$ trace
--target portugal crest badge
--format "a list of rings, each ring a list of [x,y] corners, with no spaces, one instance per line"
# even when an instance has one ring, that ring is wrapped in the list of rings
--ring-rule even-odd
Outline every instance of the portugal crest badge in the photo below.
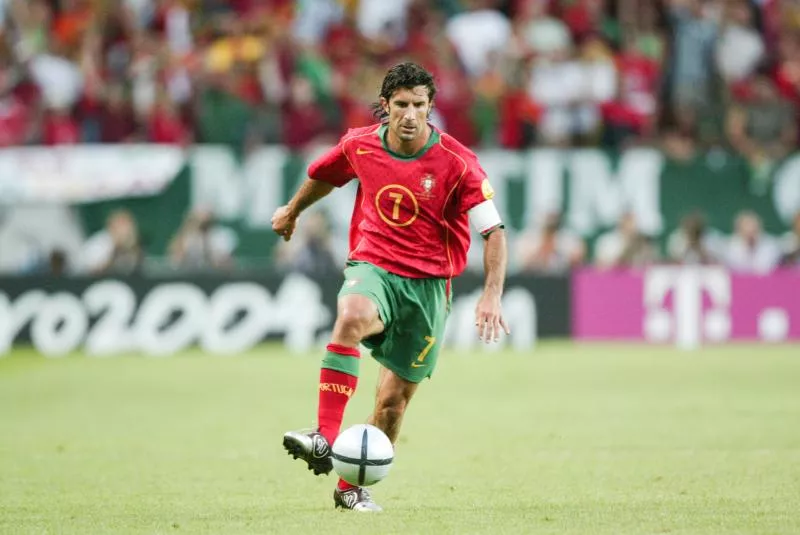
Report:
[[[421,192],[421,197],[425,199],[429,199],[433,197],[433,190],[436,180],[431,174],[427,174],[420,179]]]

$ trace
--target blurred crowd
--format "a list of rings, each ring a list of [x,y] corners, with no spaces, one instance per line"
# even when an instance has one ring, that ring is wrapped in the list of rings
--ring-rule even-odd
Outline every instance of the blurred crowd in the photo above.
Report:
[[[89,142],[226,143],[243,150],[261,143],[282,143],[294,148],[336,139],[348,128],[371,123],[369,104],[376,97],[385,67],[404,59],[416,60],[435,73],[439,89],[433,120],[468,145],[522,148],[533,145],[622,147],[637,143],[660,143],[678,158],[701,148],[728,146],[747,156],[757,174],[767,174],[774,163],[796,146],[800,97],[800,0],[0,0],[0,146]]]
[[[522,234],[517,238],[511,253],[517,271],[530,273],[551,274],[562,273],[591,263],[599,269],[640,268],[655,264],[722,265],[734,272],[749,274],[766,274],[778,268],[800,268],[800,212],[795,216],[792,227],[781,236],[772,236],[764,231],[760,217],[752,211],[742,211],[734,216],[733,233],[726,235],[708,226],[702,212],[692,212],[684,216],[679,227],[669,234],[663,252],[657,241],[639,230],[635,216],[631,213],[623,214],[615,228],[601,235],[594,241],[591,262],[586,242],[579,236],[562,227],[559,216],[554,214],[541,227]]]
[[[640,231],[634,215],[628,212],[621,217],[616,227],[599,236],[591,243],[563,226],[559,215],[551,214],[542,225],[513,236],[510,245],[510,272],[546,275],[565,274],[576,268],[592,266],[602,270],[643,268],[654,264],[721,265],[737,273],[763,275],[780,268],[800,268],[800,211],[794,219],[792,227],[781,236],[773,236],[764,231],[759,216],[752,211],[742,211],[734,216],[734,232],[726,235],[708,226],[701,212],[693,212],[686,215],[677,229],[670,233],[663,249],[656,240]],[[50,273],[133,274],[144,268],[145,259],[136,221],[130,212],[120,210],[111,214],[104,229],[89,237],[79,257],[82,263],[65,272],[64,259],[61,255],[50,258]],[[235,266],[236,234],[223,225],[215,223],[210,213],[199,210],[190,214],[171,242],[166,260],[170,268],[191,271],[222,271]],[[346,251],[333,240],[329,218],[323,210],[311,209],[291,242],[281,242],[275,250],[274,265],[277,270],[297,272],[314,279],[338,272],[344,264]],[[483,269],[479,253],[472,258],[467,268],[478,272]]]
[[[798,147],[800,96],[800,0],[0,0],[0,145],[149,142],[179,144],[212,143],[228,145],[241,154],[265,143],[280,143],[295,151],[333,142],[348,129],[373,123],[370,107],[387,67],[404,59],[417,61],[435,73],[438,90],[432,121],[469,146],[507,148],[600,146],[618,150],[637,145],[661,146],[672,158],[687,159],[708,149],[730,150],[746,157],[755,183],[767,183],[776,163]],[[554,272],[591,262],[606,268],[659,261],[722,263],[739,270],[763,272],[779,265],[800,263],[800,217],[784,238],[766,236],[755,213],[737,214],[734,234],[728,238],[706,228],[701,214],[690,214],[662,248],[638,232],[632,215],[623,216],[617,228],[589,244],[564,229],[555,213],[540,227],[514,237],[512,256],[514,270]],[[175,265],[223,268],[230,265],[237,237],[214,223],[209,213],[191,213],[169,248],[169,262]],[[132,215],[121,211],[110,218],[106,230],[90,238],[81,260],[88,272],[131,271],[141,265],[143,256]],[[314,219],[300,245],[276,250],[278,265],[317,274],[325,265],[338,265],[338,258],[326,245],[329,236],[323,219]],[[64,257],[53,253],[52,270],[64,269]]]
[[[122,209],[112,212],[107,219],[105,228],[91,235],[82,246],[77,262],[67,269],[60,255],[55,268],[50,257],[50,272],[57,274],[65,273],[94,275],[113,274],[129,275],[142,271],[147,259],[136,219],[130,211]],[[170,241],[166,261],[171,268],[189,271],[219,271],[231,268],[234,264],[233,254],[237,244],[237,236],[232,230],[224,226],[215,224],[211,213],[205,210],[197,210],[189,213],[180,227]]]

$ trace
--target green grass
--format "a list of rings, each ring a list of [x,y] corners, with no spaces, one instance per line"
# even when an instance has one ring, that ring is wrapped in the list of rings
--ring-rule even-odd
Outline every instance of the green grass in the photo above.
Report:
[[[0,533],[348,533],[768,534],[800,534],[800,347],[735,346],[683,353],[667,348],[549,343],[530,354],[444,354],[433,381],[424,383],[409,409],[391,475],[372,492],[387,511],[375,516],[332,510],[333,477],[315,478],[280,449],[282,431],[312,424],[315,412],[318,357],[288,356],[272,345],[238,358],[207,357],[194,353],[168,359],[72,357],[53,361],[22,351],[0,361]],[[361,422],[370,410],[377,366],[364,358],[360,389],[349,406],[345,424]]]

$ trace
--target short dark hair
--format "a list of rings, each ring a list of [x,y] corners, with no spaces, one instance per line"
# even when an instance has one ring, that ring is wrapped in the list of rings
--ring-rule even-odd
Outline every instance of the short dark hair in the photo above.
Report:
[[[394,93],[399,89],[411,89],[418,86],[425,86],[428,90],[429,101],[433,101],[436,91],[433,75],[421,66],[413,62],[405,62],[396,65],[390,68],[383,80],[379,96],[389,101]],[[381,121],[388,117],[379,99],[372,107],[375,118]]]

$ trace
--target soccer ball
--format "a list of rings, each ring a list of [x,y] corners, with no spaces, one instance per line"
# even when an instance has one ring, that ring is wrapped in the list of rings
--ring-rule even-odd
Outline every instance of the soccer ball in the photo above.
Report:
[[[370,486],[384,479],[388,473],[393,461],[394,450],[390,439],[377,427],[367,424],[359,424],[348,428],[339,435],[332,446],[332,460],[333,466],[339,476],[350,484],[360,486]]]

